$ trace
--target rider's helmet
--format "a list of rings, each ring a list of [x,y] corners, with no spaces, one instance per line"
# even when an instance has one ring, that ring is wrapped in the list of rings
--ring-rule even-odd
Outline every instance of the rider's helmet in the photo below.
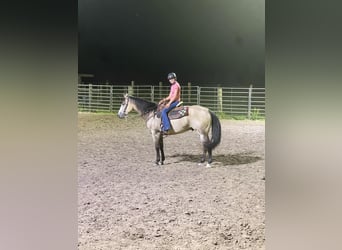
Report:
[[[173,73],[169,73],[167,78],[169,79],[167,80],[173,79],[177,79],[176,74],[172,72]]]

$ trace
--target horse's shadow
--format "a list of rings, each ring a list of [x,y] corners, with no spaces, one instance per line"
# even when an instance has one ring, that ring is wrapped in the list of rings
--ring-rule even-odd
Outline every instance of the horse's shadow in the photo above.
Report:
[[[219,163],[223,165],[239,165],[253,163],[263,159],[261,157],[253,155],[250,153],[243,152],[245,153],[229,154],[221,154],[217,155],[213,154],[213,162],[215,162]],[[185,162],[193,162],[197,163],[200,161],[201,155],[197,154],[173,154],[175,155],[170,155],[170,157],[180,158],[174,163]]]

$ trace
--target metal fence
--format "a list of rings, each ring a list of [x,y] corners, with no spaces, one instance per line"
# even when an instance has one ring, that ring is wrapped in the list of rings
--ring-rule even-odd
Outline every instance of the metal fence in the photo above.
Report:
[[[182,86],[181,91],[183,105],[200,105],[208,108],[214,112],[231,117],[242,117],[250,119],[265,118],[265,88],[242,88],[220,87],[206,87],[192,86],[189,84],[186,86]],[[161,83],[159,86],[145,85],[105,85],[83,84],[78,84],[78,107],[79,111],[92,112],[118,112],[125,93],[153,102],[157,102],[164,97],[168,96],[169,92],[170,86],[163,86]]]

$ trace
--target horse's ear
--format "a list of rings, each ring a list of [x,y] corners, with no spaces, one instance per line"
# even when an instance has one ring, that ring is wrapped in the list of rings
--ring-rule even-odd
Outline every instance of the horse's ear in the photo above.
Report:
[[[124,96],[124,98],[128,97],[128,93],[126,93],[122,96]]]

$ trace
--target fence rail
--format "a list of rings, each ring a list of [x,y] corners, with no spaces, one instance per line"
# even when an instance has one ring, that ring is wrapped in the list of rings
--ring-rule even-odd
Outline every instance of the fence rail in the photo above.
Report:
[[[265,118],[265,88],[251,88],[215,87],[207,87],[191,86],[190,83],[186,86],[182,86],[181,93],[184,105],[200,105],[208,108],[214,112],[232,117],[242,117],[250,119]],[[169,94],[170,86],[163,86],[160,82],[159,86],[143,85],[101,85],[85,84],[83,83],[78,85],[78,107],[79,111],[92,112],[116,112],[119,110],[123,97],[125,93],[153,102],[157,102]]]

